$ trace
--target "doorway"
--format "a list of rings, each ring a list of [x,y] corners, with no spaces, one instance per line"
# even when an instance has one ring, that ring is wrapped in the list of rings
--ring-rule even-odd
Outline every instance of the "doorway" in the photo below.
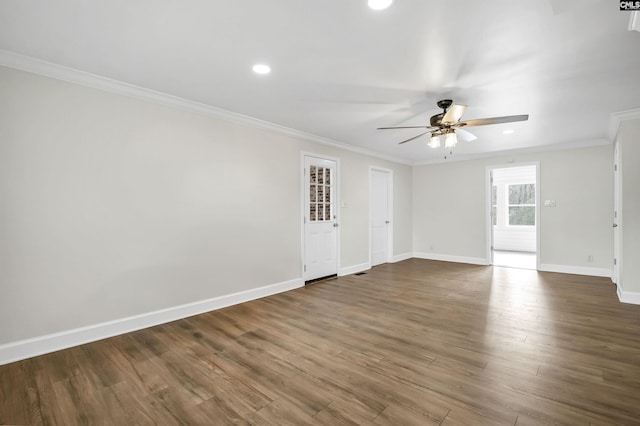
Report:
[[[338,189],[338,168],[336,160],[308,155],[304,155],[303,184],[303,279],[308,282],[337,275],[339,254],[337,193]]]
[[[500,266],[524,269],[537,269],[538,261],[539,221],[539,206],[538,163],[525,165],[488,168],[488,182],[489,206],[488,243],[490,263],[496,266]]]
[[[392,239],[392,187],[392,170],[370,167],[370,262],[372,267],[381,264],[388,262],[393,252]]]

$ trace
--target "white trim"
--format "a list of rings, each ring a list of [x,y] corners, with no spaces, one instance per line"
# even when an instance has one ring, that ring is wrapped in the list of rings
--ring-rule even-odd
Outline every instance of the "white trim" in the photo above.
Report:
[[[234,123],[273,131],[277,133],[326,145],[357,153],[407,165],[412,165],[411,161],[382,154],[366,148],[358,147],[276,124],[237,113],[164,93],[79,70],[0,49],[0,65],[19,70],[107,92],[130,97],[166,106],[210,116]]]
[[[547,264],[541,264],[538,266],[538,270],[544,272],[551,272],[571,274],[592,276],[603,277],[611,278],[612,274],[612,270],[605,268],[599,268],[585,267],[565,265]]]
[[[539,146],[489,152],[463,155],[457,155],[449,156],[446,160],[440,157],[434,160],[418,161],[411,163],[414,166],[428,165],[448,162],[465,161],[472,160],[495,157],[502,157],[520,154],[569,150],[600,146],[610,145],[613,141],[603,138],[582,141],[554,144],[550,144]]]
[[[493,252],[492,248],[494,235],[493,230],[493,221],[492,214],[493,210],[492,195],[492,189],[493,185],[492,178],[492,174],[493,168],[490,166],[485,166],[485,234],[485,262],[488,264],[493,264]]]
[[[0,365],[6,364],[36,356],[92,342],[185,318],[280,293],[303,287],[304,283],[300,277],[291,280],[231,294],[159,310],[143,314],[51,334],[38,337],[0,345]]]
[[[622,196],[622,172],[621,168],[622,162],[622,146],[617,137],[614,143],[614,178],[613,182],[614,192],[614,212],[613,223],[617,226],[613,230],[613,256],[614,264],[612,267],[612,281],[617,284],[620,284],[620,273],[622,269],[622,250],[623,234],[620,227],[623,222],[623,211],[622,207],[623,203]]]
[[[461,263],[480,265],[490,265],[485,258],[467,257],[433,253],[419,252],[413,253],[413,257],[421,259],[434,260]]]
[[[541,219],[541,166],[540,161],[535,161],[536,169],[536,181],[535,185],[536,195],[536,207],[535,211],[536,221],[536,270],[540,270],[541,258],[541,230],[542,226]]]
[[[351,275],[356,273],[365,271],[371,269],[371,265],[369,262],[365,263],[364,263],[347,267],[339,269],[339,276]]]
[[[0,66],[11,68],[107,92],[130,97],[162,105],[209,116],[235,123],[268,130],[285,135],[356,153],[402,164],[414,166],[441,163],[446,160],[438,159],[418,162],[384,154],[367,148],[353,145],[308,133],[230,111],[138,86],[46,61],[0,49]],[[609,139],[597,139],[553,145],[548,145],[478,154],[450,156],[445,162],[468,160],[532,152],[572,149],[610,144],[614,137],[620,121],[640,117],[640,109],[612,113],[609,131]]]
[[[623,303],[633,304],[640,305],[640,293],[636,292],[626,292],[622,290],[620,286],[618,286],[617,289],[617,293],[619,301]]]
[[[410,259],[410,258],[414,257],[413,254],[413,253],[408,252],[410,253],[405,253],[397,255],[392,256],[390,263],[394,263]]]
[[[610,121],[608,133],[608,138],[612,141],[616,138],[618,130],[620,125],[622,121],[632,120],[640,118],[640,108],[633,109],[612,113],[610,116]]]
[[[372,248],[371,221],[372,213],[371,205],[372,199],[372,172],[376,171],[388,174],[387,175],[387,217],[389,221],[389,225],[387,228],[387,257],[386,261],[387,263],[391,261],[393,250],[393,229],[394,225],[393,210],[393,170],[391,169],[375,166],[369,166],[369,221],[368,225],[369,251],[369,264],[372,264],[371,250]]]

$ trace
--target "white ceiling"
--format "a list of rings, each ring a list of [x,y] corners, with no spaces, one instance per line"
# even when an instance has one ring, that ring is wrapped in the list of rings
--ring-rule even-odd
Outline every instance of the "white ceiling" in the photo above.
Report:
[[[640,32],[628,31],[630,12],[619,11],[617,0],[529,0],[452,1],[396,0],[387,11],[369,10],[365,0],[190,0],[1,0],[0,5],[0,49],[118,80],[227,110],[414,163],[435,161],[443,157],[443,151],[426,148],[423,138],[400,146],[396,143],[420,132],[409,130],[377,131],[377,126],[420,125],[438,111],[436,100],[450,97],[456,103],[469,105],[463,119],[530,113],[528,122],[469,128],[479,138],[472,142],[460,142],[454,154],[460,158],[515,149],[536,149],[550,145],[597,143],[606,140],[612,113],[640,107]],[[250,70],[259,61],[270,64],[273,73],[262,77]],[[516,130],[511,136],[501,133],[506,127]]]

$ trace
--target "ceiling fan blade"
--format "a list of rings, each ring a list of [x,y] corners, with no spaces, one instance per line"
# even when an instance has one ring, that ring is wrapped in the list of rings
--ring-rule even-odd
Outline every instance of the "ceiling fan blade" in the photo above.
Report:
[[[476,126],[497,124],[524,121],[528,120],[528,114],[524,115],[518,115],[498,117],[486,118],[469,120],[464,122],[460,122],[459,125],[460,127],[465,126]]]
[[[466,130],[462,129],[456,129],[455,132],[459,138],[460,139],[469,142],[477,139],[477,136]]]
[[[422,133],[409,139],[405,140],[401,142],[399,142],[399,144],[403,144],[411,141],[425,135],[426,134],[434,132],[432,131],[428,131],[423,133]]]
[[[377,128],[377,130],[381,130],[398,129],[407,129],[426,128],[434,128],[436,127],[428,126],[401,126],[399,127],[383,127]]]
[[[450,124],[457,123],[461,118],[467,108],[467,105],[456,105],[454,104],[449,107],[446,112],[442,118],[441,122],[444,124]]]

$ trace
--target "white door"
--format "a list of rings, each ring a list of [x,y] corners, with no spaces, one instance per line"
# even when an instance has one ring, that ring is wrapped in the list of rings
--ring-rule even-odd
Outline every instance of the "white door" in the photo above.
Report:
[[[305,156],[304,179],[305,184],[304,199],[304,280],[307,281],[337,274],[337,229],[338,225],[337,218],[336,176],[337,167],[335,161],[313,157]]]
[[[373,266],[388,262],[391,251],[390,245],[391,215],[391,173],[387,171],[372,169],[370,171],[370,221],[371,225],[370,238],[371,265]]]
[[[620,150],[619,144],[616,140],[614,144],[614,203],[613,226],[614,252],[614,256],[612,274],[612,281],[617,284],[618,284],[620,242],[620,208],[620,172],[619,168]]]

